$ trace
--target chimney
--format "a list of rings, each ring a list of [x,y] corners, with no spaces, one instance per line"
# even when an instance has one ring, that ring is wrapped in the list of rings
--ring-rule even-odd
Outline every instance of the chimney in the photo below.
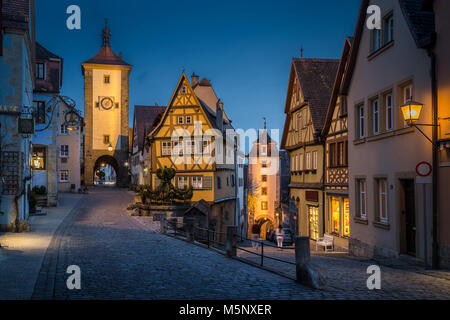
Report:
[[[219,101],[221,100],[219,99],[216,105],[216,125],[218,129],[222,132],[223,132],[223,102]]]
[[[191,86],[193,87],[197,85],[199,81],[199,76],[194,73],[191,76]]]

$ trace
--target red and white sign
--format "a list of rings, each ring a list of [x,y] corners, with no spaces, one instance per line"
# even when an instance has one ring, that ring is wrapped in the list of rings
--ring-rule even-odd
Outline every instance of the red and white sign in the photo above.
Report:
[[[427,162],[420,162],[416,167],[416,172],[418,176],[423,177],[427,177],[431,175],[433,169],[431,164]]]

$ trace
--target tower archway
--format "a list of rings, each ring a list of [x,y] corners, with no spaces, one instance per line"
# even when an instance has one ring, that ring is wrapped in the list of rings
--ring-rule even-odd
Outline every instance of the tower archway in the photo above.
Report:
[[[120,175],[119,166],[117,161],[114,157],[107,155],[103,155],[98,158],[95,162],[92,173],[93,177],[94,185],[105,185],[114,186],[117,184],[119,175]]]

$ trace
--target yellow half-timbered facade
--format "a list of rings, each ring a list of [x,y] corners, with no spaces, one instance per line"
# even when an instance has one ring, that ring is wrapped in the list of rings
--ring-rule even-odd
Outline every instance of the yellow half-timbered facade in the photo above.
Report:
[[[323,142],[321,135],[331,91],[336,74],[338,61],[327,59],[298,59],[294,58],[292,64],[285,109],[286,119],[283,134],[281,148],[286,150],[290,156],[291,170],[290,196],[298,210],[298,234],[302,236],[309,236],[312,241],[323,235],[324,221],[323,217],[324,207],[323,181],[324,173]]]
[[[171,99],[162,116],[160,123],[152,130],[148,136],[151,146],[151,185],[154,190],[160,182],[156,174],[157,169],[166,167],[175,169],[176,175],[172,182],[176,187],[181,188],[192,186],[193,190],[192,204],[202,200],[207,202],[212,206],[208,222],[209,226],[220,232],[225,232],[227,225],[234,225],[236,193],[236,182],[233,139],[226,140],[225,129],[233,130],[230,121],[224,116],[223,105],[218,99],[214,113],[195,93],[189,81],[183,72]],[[218,157],[223,150],[224,158]]]

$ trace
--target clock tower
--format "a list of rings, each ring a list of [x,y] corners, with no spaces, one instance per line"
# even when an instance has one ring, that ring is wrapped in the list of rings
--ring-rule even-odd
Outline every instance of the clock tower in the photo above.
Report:
[[[116,182],[118,186],[124,186],[128,184],[128,169],[125,164],[128,160],[129,142],[128,116],[129,110],[129,76],[132,66],[122,60],[121,55],[117,56],[113,51],[110,45],[111,34],[106,22],[102,37],[102,46],[99,52],[92,58],[82,63],[82,73],[84,77],[85,134],[84,141],[84,183],[89,186],[94,184],[94,175],[101,166],[109,165],[114,169],[116,176]]]

